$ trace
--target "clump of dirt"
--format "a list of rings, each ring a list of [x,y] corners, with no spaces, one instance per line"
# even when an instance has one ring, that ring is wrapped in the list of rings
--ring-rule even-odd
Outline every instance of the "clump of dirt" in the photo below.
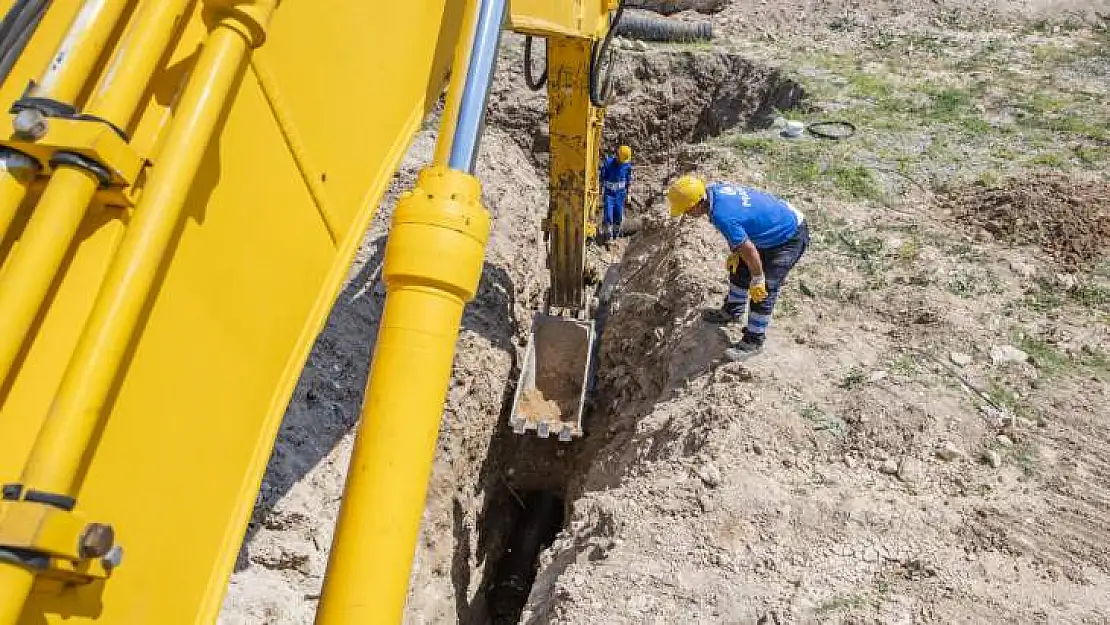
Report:
[[[1105,257],[1110,247],[1110,183],[1103,181],[1080,181],[1061,174],[1046,174],[1033,177],[1014,178],[997,185],[976,184],[952,190],[945,199],[955,215],[961,220],[984,229],[1000,240],[1021,245],[1038,245],[1065,267],[1080,268]]]
[[[521,414],[526,415],[535,421],[556,421],[561,419],[563,413],[558,402],[546,398],[543,392],[538,387],[522,392],[518,410]]]

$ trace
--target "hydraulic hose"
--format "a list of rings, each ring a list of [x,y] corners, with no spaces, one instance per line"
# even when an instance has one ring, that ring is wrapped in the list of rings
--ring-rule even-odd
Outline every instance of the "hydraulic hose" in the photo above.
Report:
[[[659,42],[693,42],[710,40],[713,36],[712,25],[708,23],[688,23],[665,18],[636,15],[630,15],[625,17],[615,29],[618,36],[639,40]]]
[[[19,0],[9,10],[0,26],[0,83],[4,83],[30,38],[32,36],[50,4],[50,0]]]
[[[625,6],[625,0],[621,0],[610,22],[609,29],[604,38],[599,44],[595,44],[596,50],[591,56],[589,79],[589,94],[591,102],[595,107],[602,108],[607,106],[610,92],[612,63],[611,48],[611,43],[622,20]],[[600,75],[603,60],[606,67],[604,77]]]

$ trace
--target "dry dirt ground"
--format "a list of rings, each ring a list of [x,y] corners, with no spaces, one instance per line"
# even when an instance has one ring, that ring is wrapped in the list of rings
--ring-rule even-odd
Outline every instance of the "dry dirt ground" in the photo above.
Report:
[[[571,445],[513,436],[504,418],[530,320],[546,289],[539,224],[547,203],[544,96],[527,92],[520,75],[520,41],[507,37],[479,169],[495,224],[480,294],[465,316],[406,616],[409,623],[981,623],[1110,623],[1110,212],[1108,194],[1110,63],[1105,2],[1030,2],[697,2],[708,13],[680,12],[677,19],[714,21],[719,38],[711,45],[655,45],[622,51],[607,140],[629,142],[639,157],[632,205],[645,223],[628,241],[590,255],[605,272],[598,377],[582,440]],[[221,624],[312,622],[384,291],[378,275],[391,206],[430,154],[434,135],[419,134],[302,376],[279,437],[221,617]],[[719,362],[736,329],[707,326],[699,315],[724,295],[724,244],[706,222],[671,223],[665,216],[660,193],[675,171],[692,171],[778,191],[806,213],[815,240],[779,303],[768,353],[745,368]],[[505,580],[502,556],[537,489],[563,497],[562,529],[541,556],[534,586],[521,592]],[[848,120],[859,130],[844,141],[781,139],[775,129],[757,130],[801,92],[809,95],[785,116],[806,121]]]

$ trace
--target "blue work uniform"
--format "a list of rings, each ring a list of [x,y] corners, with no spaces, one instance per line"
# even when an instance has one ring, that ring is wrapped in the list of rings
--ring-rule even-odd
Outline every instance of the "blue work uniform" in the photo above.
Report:
[[[761,338],[769,325],[776,300],[787,275],[800,259],[809,246],[809,233],[803,214],[786,201],[771,194],[749,187],[716,182],[707,187],[710,220],[726,239],[731,250],[749,240],[758,248],[769,296],[761,303],[752,302],[748,318],[747,331]],[[724,307],[727,314],[739,320],[746,308],[751,277],[747,266],[741,262],[739,266],[730,276],[730,288]]]
[[[607,227],[612,226],[616,235],[623,221],[624,210],[631,181],[631,175],[632,167],[631,163],[622,163],[614,155],[604,158],[600,171],[600,178],[602,190],[603,218],[603,226]]]

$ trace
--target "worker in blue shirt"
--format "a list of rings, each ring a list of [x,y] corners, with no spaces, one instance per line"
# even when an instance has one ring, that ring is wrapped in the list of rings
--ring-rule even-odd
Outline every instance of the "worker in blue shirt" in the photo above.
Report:
[[[707,312],[706,318],[712,322],[729,323],[742,320],[749,299],[751,306],[741,342],[726,351],[726,358],[736,361],[744,360],[762,351],[777,296],[788,274],[805,252],[809,244],[809,233],[803,214],[781,198],[754,188],[726,183],[707,184],[697,176],[683,176],[673,183],[668,192],[671,216],[708,216],[711,222],[727,240],[731,252],[728,261],[730,288],[722,309]]]
[[[602,201],[603,219],[601,235],[603,239],[610,240],[621,237],[621,229],[628,192],[631,183],[632,159],[632,150],[628,145],[623,145],[618,148],[617,157],[609,156],[604,158],[600,168],[601,197]]]

